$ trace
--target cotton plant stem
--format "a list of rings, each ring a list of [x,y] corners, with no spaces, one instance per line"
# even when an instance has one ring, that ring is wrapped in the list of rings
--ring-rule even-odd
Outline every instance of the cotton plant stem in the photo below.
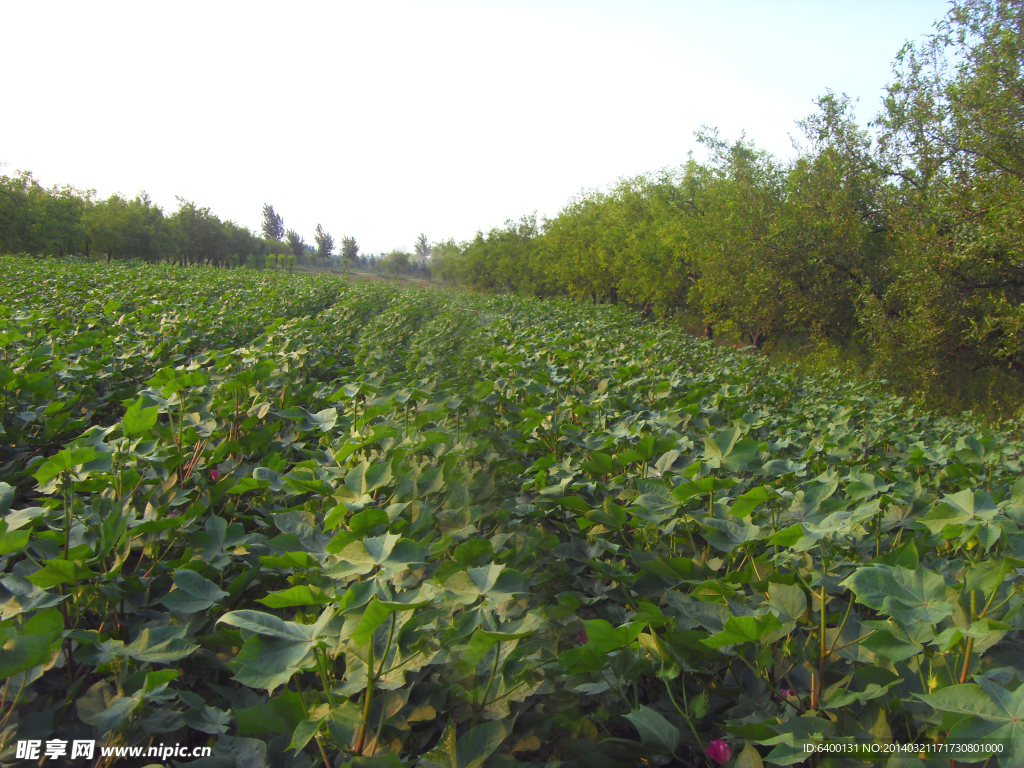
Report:
[[[498,641],[495,648],[495,657],[490,676],[481,701],[477,713],[474,717],[474,723],[479,713],[486,705],[489,694],[496,676],[501,650],[501,641]]]
[[[314,738],[318,746],[325,768],[332,768],[332,764],[325,749],[322,738],[318,732]]]
[[[982,619],[986,615],[998,589],[994,589],[992,594],[986,603],[980,616],[976,616],[976,609],[977,605],[976,592],[972,590],[971,595],[971,612],[972,622]],[[970,637],[967,642],[962,670],[959,682],[962,684],[966,682],[968,672],[974,643],[974,638]]]
[[[836,648],[836,644],[839,640],[843,630],[849,618],[853,605],[853,601],[851,598],[848,602],[848,607],[843,619],[838,629],[835,637],[829,650],[831,654]]]
[[[820,701],[821,694],[823,687],[823,681],[825,662],[828,652],[826,645],[826,617],[825,602],[826,598],[825,587],[823,584],[820,591],[820,653],[818,674],[816,683],[815,700],[816,702]]]
[[[374,650],[373,645],[374,641],[372,634],[369,642],[367,670],[368,674],[367,685],[358,740],[355,749],[357,754],[362,755],[364,747],[368,720],[376,681],[382,672],[387,659],[394,633],[396,613],[392,613],[392,619],[388,639],[378,669],[374,672]]]
[[[362,715],[362,720],[355,749],[355,754],[362,755],[365,740],[367,724],[373,694],[374,680],[373,673],[374,659],[373,638],[371,634],[368,651],[367,674],[367,685],[364,696],[364,703]]]

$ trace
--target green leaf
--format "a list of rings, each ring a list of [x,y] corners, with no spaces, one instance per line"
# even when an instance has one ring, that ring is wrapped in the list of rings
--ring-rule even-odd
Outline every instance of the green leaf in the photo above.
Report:
[[[431,600],[409,603],[387,602],[374,597],[368,604],[355,630],[350,636],[357,646],[361,646],[369,641],[377,627],[394,612],[410,610],[429,604]]]
[[[95,459],[98,454],[92,447],[75,447],[64,449],[51,457],[32,475],[37,481],[41,485],[65,471],[72,471],[76,468]]]
[[[231,760],[237,768],[272,768],[268,756],[267,743],[257,739],[237,738],[221,734],[214,749],[214,757],[221,757]]]
[[[584,501],[577,496],[565,496],[557,499],[557,502],[569,509],[571,509],[585,514],[590,511],[590,506]]]
[[[280,686],[286,685],[293,675],[311,663],[314,645],[308,641],[276,636],[264,636],[256,635],[246,640],[238,654],[228,665],[234,672],[234,679],[246,686],[264,689],[271,693]]]
[[[500,721],[491,721],[471,728],[458,740],[456,750],[458,768],[479,768],[502,744],[513,724]]]
[[[796,523],[788,527],[777,532],[768,540],[768,544],[786,548],[791,547],[802,538],[805,536],[805,531],[801,523]]]
[[[146,674],[143,688],[146,693],[150,692],[161,686],[166,685],[179,677],[178,671],[170,669],[153,671]]]
[[[54,607],[41,611],[30,618],[25,624],[23,628],[23,633],[27,635],[54,635],[62,633],[64,629],[64,620],[60,611]]]
[[[210,706],[205,706],[198,709],[188,709],[183,716],[184,721],[191,729],[214,735],[226,733],[229,728],[231,720],[231,714]]]
[[[281,694],[258,706],[233,710],[241,735],[251,735],[265,733],[291,733],[306,716],[307,709],[300,693],[285,689]]]
[[[350,469],[345,478],[345,485],[358,499],[391,481],[391,472],[390,463],[386,462],[371,464],[364,459],[361,463]]]
[[[945,599],[946,585],[941,576],[922,567],[912,571],[901,567],[892,567],[876,564],[870,567],[861,567],[840,584],[854,592],[859,602],[894,618],[906,625],[916,622],[935,624],[953,612],[953,608]]]
[[[228,613],[218,619],[218,623],[222,622],[259,635],[293,641],[309,642],[312,638],[312,628],[307,625],[303,625],[287,622],[275,616],[258,611],[242,610]]]
[[[908,642],[896,637],[891,631],[881,630],[875,632],[868,637],[861,641],[860,645],[870,652],[882,657],[887,658],[894,662],[901,662],[920,654],[924,649],[923,645],[916,643]]]
[[[949,526],[962,525],[970,525],[990,520],[998,513],[999,509],[988,492],[984,491],[975,492],[968,489],[957,493],[944,496],[941,502],[919,520],[933,533],[938,534]]]
[[[15,489],[5,482],[0,482],[0,515],[5,515],[11,508],[13,504],[15,495]]]
[[[426,768],[459,768],[459,763],[456,742],[456,731],[454,722],[449,721],[435,747],[421,757],[418,765],[422,765]]]
[[[293,732],[291,741],[287,748],[292,749],[297,753],[301,751],[320,729],[323,723],[323,718],[314,720],[308,719],[302,720],[295,728]]]
[[[45,664],[49,661],[52,652],[60,643],[60,631],[57,632],[41,634],[30,632],[15,636],[7,640],[0,649],[0,679],[8,679],[18,673]],[[59,619],[61,614],[57,613]]]
[[[730,616],[726,622],[723,631],[707,638],[703,642],[711,648],[718,648],[728,645],[751,642],[755,642],[783,625],[772,612],[761,616],[744,616],[740,617]]]
[[[173,579],[176,586],[182,591],[194,598],[212,603],[217,602],[228,596],[228,592],[221,589],[214,583],[192,570],[185,568],[174,570]]]
[[[260,561],[261,565],[271,568],[281,568],[285,569],[290,568],[306,569],[319,567],[320,563],[312,554],[304,551],[290,551],[279,555],[260,555]]]
[[[582,621],[587,637],[587,645],[591,645],[602,651],[612,651],[630,644],[638,637],[644,626],[644,622],[632,622],[626,625],[614,628],[608,621],[601,619]]]
[[[336,599],[325,593],[319,587],[308,585],[298,585],[285,590],[270,593],[265,597],[257,600],[270,608],[279,608],[322,604]]]
[[[729,508],[729,512],[740,517],[746,517],[751,514],[755,508],[770,498],[770,489],[766,486],[758,486],[748,491],[737,498]]]
[[[744,748],[737,757],[735,762],[732,768],[763,768],[763,761],[757,749],[750,743],[746,742]]]
[[[65,583],[74,583],[98,575],[79,560],[52,559],[54,560],[44,560],[44,567],[29,576],[28,581],[41,588],[45,589]]]
[[[775,611],[782,622],[800,622],[807,612],[807,598],[802,588],[795,585],[790,585],[771,583],[768,586],[769,604]]]
[[[128,656],[138,661],[154,663],[168,664],[181,659],[189,655],[199,647],[184,638],[188,627],[172,625],[152,628],[144,628],[130,645],[125,647],[125,651]]]
[[[649,706],[642,705],[637,709],[624,716],[636,727],[644,745],[653,749],[662,754],[673,755],[679,744],[680,731],[661,714]]]
[[[965,585],[968,594],[972,591],[979,591],[986,597],[1002,585],[1007,574],[1013,571],[1014,567],[1020,567],[1020,561],[1012,558],[1001,558],[985,561],[971,567],[966,574]]]
[[[27,529],[15,531],[8,531],[6,521],[0,521],[0,556],[9,554],[19,551],[25,547],[28,543],[31,531]]]
[[[368,573],[378,565],[382,570],[393,573],[407,569],[410,565],[425,562],[425,548],[413,540],[389,533],[379,537],[368,538],[348,544],[339,554],[341,560],[351,565],[351,572],[362,574]],[[332,575],[336,575],[336,571],[332,568]]]
[[[128,406],[122,421],[122,433],[129,438],[138,437],[148,432],[157,423],[159,412],[159,406],[143,407],[143,402],[141,398]]]
[[[939,711],[968,716],[950,730],[947,740],[961,742],[1003,742],[1007,747],[1007,753],[1011,756],[1024,754],[1024,685],[1012,692],[988,679],[979,676],[977,682],[949,686],[934,693],[914,695]]]

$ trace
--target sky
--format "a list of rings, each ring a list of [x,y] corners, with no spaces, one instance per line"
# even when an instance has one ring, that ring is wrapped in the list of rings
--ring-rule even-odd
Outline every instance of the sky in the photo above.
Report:
[[[365,254],[412,248],[421,231],[433,242],[466,239],[528,213],[552,217],[574,196],[625,177],[681,165],[697,147],[693,134],[703,125],[716,127],[727,141],[742,135],[781,157],[791,157],[795,121],[814,111],[814,99],[829,90],[856,98],[862,123],[877,115],[896,54],[906,40],[920,40],[949,9],[940,0],[476,0],[396,0],[272,3],[248,2],[0,2],[0,42],[8,73],[0,93],[0,173],[28,170],[45,186],[69,184],[104,196],[145,191],[170,214],[182,197],[258,232],[266,202],[310,243],[318,222],[336,238],[354,236]]]

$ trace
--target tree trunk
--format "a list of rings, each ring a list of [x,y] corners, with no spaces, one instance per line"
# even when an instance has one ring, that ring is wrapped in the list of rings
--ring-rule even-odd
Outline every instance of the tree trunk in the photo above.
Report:
[[[713,340],[714,336],[713,325],[710,323],[706,323],[704,329],[704,334],[705,338],[709,340]]]

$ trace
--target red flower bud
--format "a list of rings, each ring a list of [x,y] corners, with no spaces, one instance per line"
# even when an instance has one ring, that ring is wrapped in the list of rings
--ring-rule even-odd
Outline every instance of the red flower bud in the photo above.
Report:
[[[713,760],[721,765],[729,761],[732,755],[732,751],[729,745],[723,739],[717,739],[712,741],[705,750],[706,755]]]

